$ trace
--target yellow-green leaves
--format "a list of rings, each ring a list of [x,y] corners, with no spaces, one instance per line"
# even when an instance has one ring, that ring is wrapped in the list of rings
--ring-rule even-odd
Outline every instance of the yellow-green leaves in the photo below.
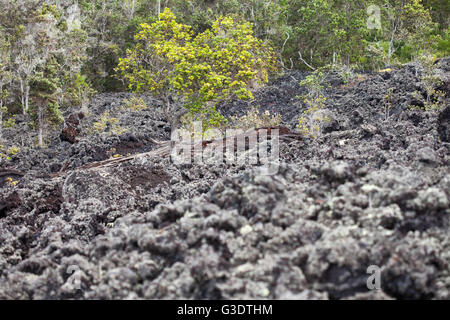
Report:
[[[248,88],[251,81],[266,82],[268,72],[274,70],[275,60],[273,51],[262,41],[252,36],[252,25],[248,23],[239,24],[229,17],[221,17],[213,23],[212,28],[194,36],[190,27],[176,22],[176,18],[167,7],[160,16],[160,20],[151,24],[141,24],[141,29],[135,38],[138,42],[134,50],[127,51],[127,56],[121,59],[116,69],[129,84],[129,88],[136,91],[150,91],[156,96],[161,98],[173,94],[180,98],[186,108],[192,113],[208,114],[214,124],[220,117],[216,116],[210,107],[220,101],[233,98],[246,99],[252,99],[253,95]]]

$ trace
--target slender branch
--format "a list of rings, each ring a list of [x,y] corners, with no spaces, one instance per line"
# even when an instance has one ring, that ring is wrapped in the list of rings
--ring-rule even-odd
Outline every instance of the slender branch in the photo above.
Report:
[[[313,67],[304,60],[302,56],[300,51],[298,51],[299,57],[300,60],[307,66],[311,69],[314,70],[315,70],[317,69]]]

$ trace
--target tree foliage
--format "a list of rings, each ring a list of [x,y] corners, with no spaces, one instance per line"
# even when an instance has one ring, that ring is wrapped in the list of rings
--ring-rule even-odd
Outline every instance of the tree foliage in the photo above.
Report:
[[[258,83],[267,82],[269,73],[274,67],[274,58],[272,50],[261,40],[253,37],[251,23],[239,23],[228,17],[221,17],[214,22],[211,28],[196,35],[192,32],[191,27],[177,22],[173,13],[167,7],[160,16],[160,20],[151,24],[141,24],[141,30],[136,36],[137,43],[135,50],[127,50],[127,56],[119,61],[118,70],[129,84],[129,88],[139,92],[149,91],[162,100],[166,114],[173,126],[178,125],[181,116],[187,111],[198,116],[206,116],[209,125],[217,127],[224,119],[215,111],[215,103],[231,98],[248,99],[253,98],[251,88]],[[173,106],[175,111],[170,110]]]
[[[39,131],[38,138],[38,143],[41,148],[43,145],[43,131],[46,119],[57,123],[62,122],[62,117],[58,103],[58,95],[62,94],[59,88],[60,83],[58,77],[58,70],[60,66],[54,58],[47,61],[46,64],[39,67],[30,79],[31,92],[31,96],[34,103],[32,105],[33,107],[32,111],[37,119],[38,131]]]
[[[249,99],[256,80],[264,82],[273,66],[275,56],[279,67],[286,69],[306,69],[312,71],[330,65],[361,69],[378,70],[393,65],[415,61],[418,79],[431,82],[418,73],[438,58],[450,55],[450,1],[433,0],[189,0],[0,0],[0,128],[13,123],[13,115],[21,113],[28,121],[37,115],[37,78],[48,73],[47,69],[52,63],[59,66],[51,81],[57,86],[56,102],[49,102],[43,113],[43,124],[53,119],[49,110],[55,108],[82,107],[85,111],[93,92],[122,91],[129,85],[135,91],[150,91],[162,100],[168,117],[175,126],[182,113],[191,112],[190,118],[200,118],[208,125],[217,125],[224,120],[215,110],[216,103],[225,99]],[[118,65],[124,80],[118,78],[115,70]],[[163,11],[162,19],[157,15]]]

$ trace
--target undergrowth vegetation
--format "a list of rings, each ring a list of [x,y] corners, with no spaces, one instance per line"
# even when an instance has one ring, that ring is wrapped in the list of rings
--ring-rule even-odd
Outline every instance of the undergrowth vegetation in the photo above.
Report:
[[[129,99],[125,99],[123,102],[123,109],[126,110],[136,111],[140,111],[144,110],[148,108],[147,104],[145,102],[142,97],[138,97],[134,96]]]
[[[0,144],[0,158],[5,160],[11,160],[11,157],[15,156],[20,153],[20,148],[19,148],[15,146],[7,147]]]
[[[435,61],[432,55],[428,54],[426,55],[421,55],[419,58],[422,66],[421,81],[425,89],[425,110],[436,109],[440,109],[444,107],[444,103],[445,93],[437,89],[443,82],[438,74],[435,73],[434,66]]]
[[[130,89],[139,92],[149,92],[163,102],[163,109],[167,119],[175,129],[183,116],[188,113],[198,121],[202,121],[204,128],[220,127],[226,119],[216,111],[216,104],[221,101],[237,98],[246,100],[254,98],[251,91],[252,82],[260,83],[268,81],[268,75],[274,68],[274,60],[272,49],[263,42],[253,36],[252,26],[248,23],[239,23],[230,17],[220,17],[213,23],[211,28],[195,35],[190,26],[178,23],[174,14],[167,7],[158,21],[151,24],[142,24],[141,29],[135,37],[138,43],[134,50],[128,50],[126,58],[121,58],[117,70],[128,84]]]
[[[304,135],[312,137],[314,139],[320,136],[322,132],[323,125],[331,120],[326,111],[326,98],[323,92],[325,85],[324,83],[328,73],[327,68],[321,68],[316,70],[299,83],[299,85],[305,87],[307,91],[300,99],[305,110],[299,118],[299,122],[297,127]]]
[[[99,120],[94,122],[92,127],[90,131],[91,131],[92,134],[96,134],[94,133],[100,134],[106,132],[109,134],[113,134],[120,135],[127,131],[125,130],[127,129],[120,127],[118,118],[110,116],[110,111],[106,111],[101,115]]]
[[[312,71],[312,75],[301,84],[313,93],[301,99],[303,113],[297,126],[304,134],[317,137],[328,118],[324,111],[325,96],[317,93],[314,81],[320,86],[323,71],[339,74],[344,86],[350,87],[362,79],[356,70],[386,71],[412,61],[422,87],[414,96],[423,110],[441,109],[444,105],[444,93],[439,90],[442,80],[433,71],[437,59],[450,55],[449,2],[436,0],[373,1],[299,0],[272,1],[268,0],[194,0],[190,1],[176,0],[159,1],[151,0],[59,0],[0,0],[0,140],[2,136],[1,129],[14,127],[16,115],[24,116],[24,130],[33,135],[31,147],[45,145],[47,131],[60,127],[65,113],[72,108],[80,108],[86,115],[91,98],[97,93],[130,90],[136,93],[150,93],[162,102],[165,114],[173,129],[192,121],[201,121],[204,132],[211,128],[222,129],[231,125],[217,110],[218,103],[230,99],[252,100],[254,90],[265,84],[272,75],[295,69]],[[94,132],[103,132],[111,126],[113,132],[124,132],[107,115],[94,124]],[[124,111],[142,111],[148,107],[139,97],[124,102]],[[255,111],[249,111],[246,121],[255,121]]]

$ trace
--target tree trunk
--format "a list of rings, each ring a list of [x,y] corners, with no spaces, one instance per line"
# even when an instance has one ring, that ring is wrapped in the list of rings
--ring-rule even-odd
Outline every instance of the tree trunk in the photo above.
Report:
[[[171,138],[176,129],[176,126],[174,116],[175,116],[171,111],[171,103],[170,103],[168,98],[166,97],[167,98],[163,98],[163,111],[165,115],[167,120],[170,124],[171,128]]]
[[[395,50],[394,43],[395,39],[395,35],[399,27],[400,23],[397,19],[393,21],[393,27],[392,27],[390,36],[388,52],[388,65],[392,64],[391,63],[392,55],[394,54]]]
[[[391,63],[392,56],[394,52],[394,40],[395,30],[394,30],[391,35],[390,42],[389,40],[388,55],[388,66],[392,64]]]
[[[30,87],[31,86],[27,85],[25,91],[25,109],[27,113],[29,109],[29,95]]]
[[[89,111],[87,105],[88,104],[85,99],[84,101],[83,99],[81,107],[81,111],[86,115],[87,115]]]
[[[43,146],[43,107],[41,102],[38,102],[38,120],[39,124],[38,133],[38,142],[40,147],[42,148]]]
[[[181,118],[185,115],[187,114],[188,110],[183,107],[182,106],[175,103],[171,103],[169,97],[163,97],[162,99],[163,107],[163,111],[165,115],[168,122],[170,123],[171,127],[171,137],[175,130],[177,129],[181,122]]]
[[[23,81],[24,80],[20,79],[20,83],[21,97],[21,102],[23,114],[24,115],[26,114],[25,105],[25,99],[24,86]]]
[[[158,0],[157,6],[158,14],[158,20],[160,20],[160,17],[159,17],[161,13],[161,0]]]
[[[181,123],[181,119],[188,111],[185,109],[177,112],[175,111],[171,121],[171,136],[178,128]]]
[[[392,64],[391,63],[392,49],[392,41],[389,42],[388,55],[388,65]]]

